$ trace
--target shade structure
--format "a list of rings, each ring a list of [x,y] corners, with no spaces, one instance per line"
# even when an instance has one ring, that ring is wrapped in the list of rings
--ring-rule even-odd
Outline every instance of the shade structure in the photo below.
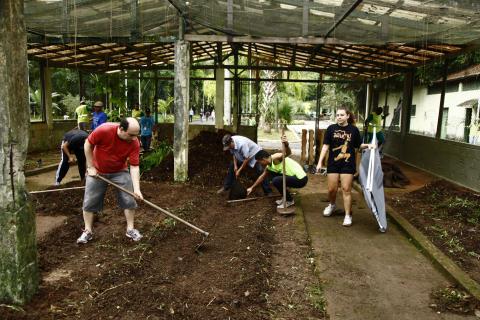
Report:
[[[383,174],[380,155],[377,147],[373,149],[368,149],[363,151],[359,171],[360,182],[365,200],[373,215],[378,223],[380,232],[386,232],[387,228],[387,223],[385,205],[385,200],[383,184]],[[372,144],[376,144],[376,132],[374,129]]]

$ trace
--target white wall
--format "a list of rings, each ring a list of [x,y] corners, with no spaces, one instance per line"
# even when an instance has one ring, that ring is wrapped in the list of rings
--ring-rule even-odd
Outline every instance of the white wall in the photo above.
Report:
[[[412,101],[412,105],[416,105],[416,115],[410,119],[410,132],[429,136],[435,136],[437,123],[439,104],[440,106],[440,94],[427,95],[427,86],[414,87]],[[442,138],[446,134],[448,139],[462,139],[464,134],[464,125],[466,110],[464,107],[458,107],[458,105],[467,100],[480,98],[480,90],[469,90],[456,92],[446,93],[445,98],[444,108],[448,108],[448,116],[447,129],[445,133],[442,132]],[[390,109],[390,114],[387,118],[386,127],[388,127],[392,119],[394,109],[397,105],[399,100],[402,96],[402,90],[389,91],[388,102]],[[383,106],[385,99],[385,92],[379,92],[379,106]],[[473,125],[471,128],[471,135],[479,136],[479,132]],[[473,124],[477,110],[473,109],[472,122]],[[479,138],[477,144],[480,144]]]

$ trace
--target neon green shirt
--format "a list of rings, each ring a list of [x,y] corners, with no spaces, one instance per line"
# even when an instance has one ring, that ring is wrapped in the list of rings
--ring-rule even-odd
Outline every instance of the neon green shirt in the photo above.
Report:
[[[80,123],[85,122],[89,122],[90,116],[90,114],[88,110],[86,105],[80,105],[80,106],[76,108],[75,112],[77,115],[77,122]]]
[[[382,131],[382,119],[381,115],[377,115],[375,112],[370,114],[370,120],[368,124],[368,131],[369,133],[373,133],[373,128],[375,127],[377,133],[381,131]]]
[[[287,157],[286,159],[285,157],[285,174],[288,176],[294,176],[300,179],[305,178],[306,174],[303,169],[299,163],[292,159]],[[267,170],[277,173],[283,174],[283,165],[281,161],[279,164],[275,164],[274,165],[273,160],[271,164],[267,166]]]
[[[133,109],[132,112],[131,116],[135,118],[140,118],[142,115],[142,111],[140,109],[138,110]]]

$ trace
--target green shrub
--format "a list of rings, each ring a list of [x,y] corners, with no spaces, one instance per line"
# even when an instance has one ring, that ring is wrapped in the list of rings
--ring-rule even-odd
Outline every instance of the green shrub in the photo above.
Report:
[[[142,173],[146,171],[148,171],[158,166],[168,154],[172,151],[172,147],[163,141],[155,150],[149,153],[141,158],[140,167],[140,169]]]

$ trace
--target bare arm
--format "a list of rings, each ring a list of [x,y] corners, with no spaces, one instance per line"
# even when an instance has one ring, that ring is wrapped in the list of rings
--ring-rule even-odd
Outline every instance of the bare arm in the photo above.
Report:
[[[86,159],[87,170],[87,174],[91,176],[95,176],[97,175],[97,171],[95,167],[93,165],[93,149],[94,147],[86,138],[84,146],[84,151]]]
[[[251,159],[253,157],[250,157],[246,159],[242,162],[242,164],[239,169],[235,171],[237,177],[239,176],[241,172],[245,167]]]
[[[266,167],[264,171],[261,175],[260,175],[252,186],[247,189],[247,195],[249,195],[253,190],[255,188],[261,183],[262,183],[268,173]]]
[[[323,162],[327,153],[329,149],[329,145],[324,144],[322,147],[321,152],[317,166],[317,172],[319,172],[321,170]]]
[[[137,199],[143,199],[143,196],[140,190],[140,171],[139,166],[132,166],[131,164],[130,169],[130,173],[133,185],[133,192],[135,195]]]
[[[68,146],[69,146],[69,142],[67,141],[62,141],[62,148],[63,152],[67,155],[68,158],[70,163],[72,163],[74,161],[73,156],[69,151]]]

